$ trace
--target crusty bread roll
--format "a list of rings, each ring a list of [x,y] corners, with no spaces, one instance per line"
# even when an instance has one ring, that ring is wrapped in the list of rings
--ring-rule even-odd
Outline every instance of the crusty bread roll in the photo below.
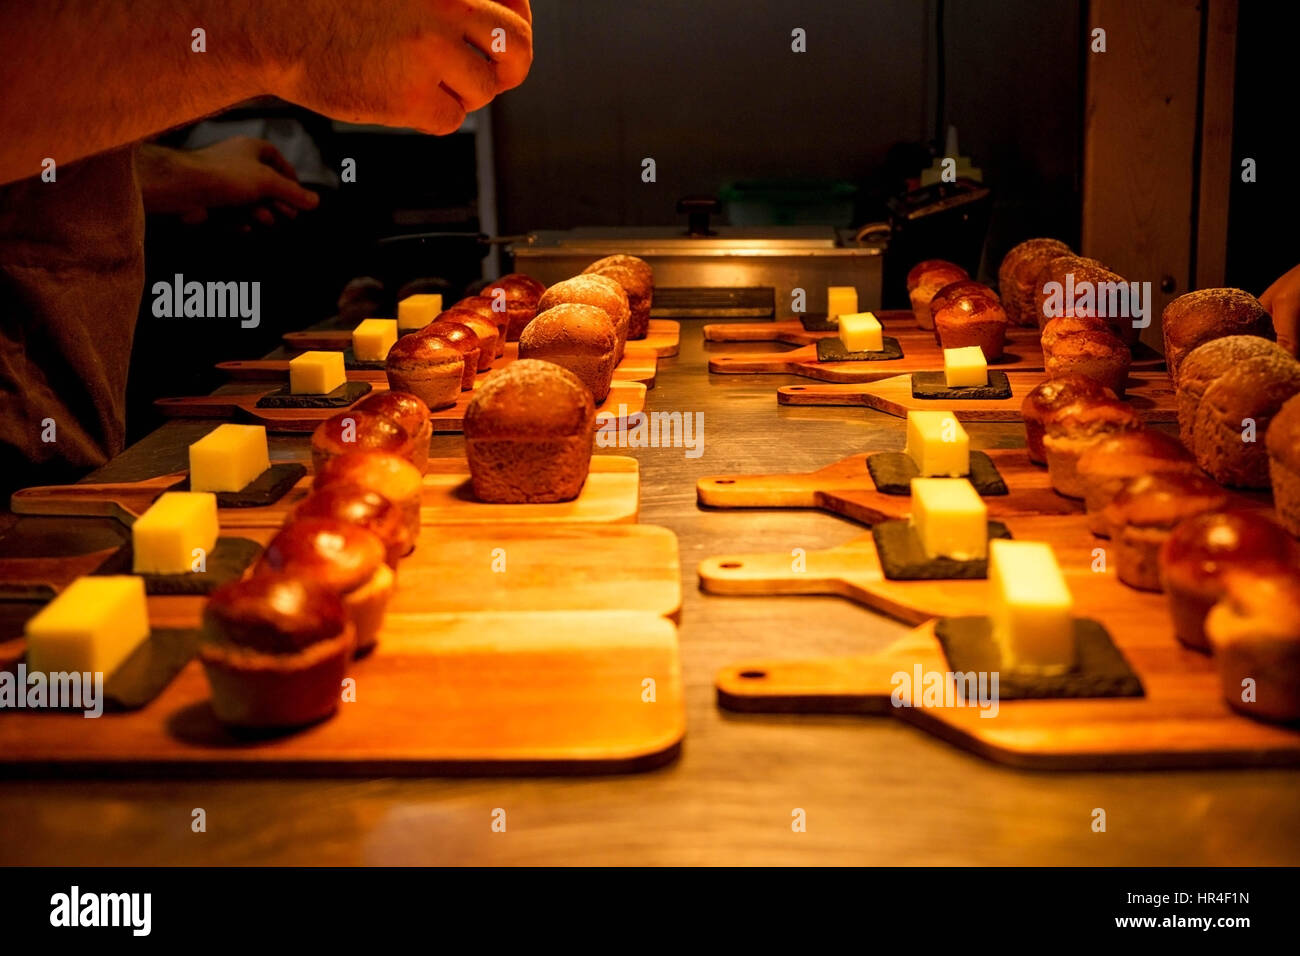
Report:
[[[336,483],[356,485],[378,492],[394,504],[401,513],[413,544],[420,535],[420,510],[424,476],[407,459],[395,455],[376,452],[356,452],[333,457],[317,469],[313,481],[312,489],[321,489]]]
[[[1110,533],[1103,514],[1105,508],[1128,479],[1142,475],[1174,471],[1192,474],[1200,471],[1191,455],[1175,437],[1146,427],[1139,430],[1124,432],[1098,442],[1080,456],[1076,469],[1087,511],[1089,528],[1094,534],[1104,537]]]
[[[594,441],[595,410],[589,389],[573,373],[553,363],[531,359],[520,359],[492,373],[476,391],[467,408],[463,425],[473,491],[480,501],[498,503],[543,503],[570,500],[579,494],[587,478]]]
[[[1225,594],[1207,616],[1205,628],[1220,675],[1220,683],[1226,702],[1235,710],[1247,716],[1268,721],[1293,722],[1300,720],[1300,571],[1293,568],[1266,574],[1238,571],[1229,572],[1224,578]]]
[[[1085,497],[1085,489],[1077,470],[1078,461],[1083,454],[1099,442],[1124,432],[1135,431],[1142,427],[1136,412],[1126,403],[1114,399],[1084,400],[1058,410],[1046,419],[1043,444],[1052,488],[1066,497],[1081,498]]]
[[[1166,363],[1175,387],[1179,381],[1179,368],[1184,358],[1198,346],[1213,339],[1234,335],[1251,335],[1274,338],[1271,318],[1254,296],[1240,289],[1217,288],[1193,291],[1171,301],[1162,312],[1162,329]]]
[[[401,337],[388,353],[386,360],[386,375],[390,389],[407,392],[417,396],[431,408],[443,408],[454,405],[460,393],[466,367],[465,354],[441,339],[413,333]]]
[[[371,412],[354,409],[346,409],[320,423],[313,432],[311,446],[313,469],[318,472],[330,458],[355,452],[380,452],[398,455],[410,461],[416,457],[415,442],[407,431],[389,418]]]
[[[1206,388],[1197,409],[1193,431],[1193,451],[1200,466],[1222,484],[1243,488],[1265,488],[1269,486],[1269,466],[1265,438],[1271,422],[1285,402],[1300,391],[1300,363],[1282,353],[1281,357],[1266,355],[1248,359],[1227,370]]]
[[[1055,377],[1071,374],[1080,374],[1096,380],[1123,398],[1131,360],[1130,350],[1118,337],[1109,332],[1091,331],[1065,335],[1056,340],[1051,351],[1045,354],[1045,369],[1049,375]]]
[[[385,560],[391,568],[396,569],[400,558],[413,551],[414,544],[401,512],[390,500],[378,492],[355,483],[345,482],[333,482],[313,491],[294,509],[293,519],[321,518],[342,521],[362,527],[374,534],[384,543],[386,554]]]
[[[965,279],[945,286],[932,297],[929,307],[936,337],[942,348],[947,349],[975,346],[980,347],[987,362],[995,362],[1002,358],[1008,321],[1005,311],[994,293],[986,286]]]
[[[563,304],[539,313],[525,328],[519,340],[519,358],[548,361],[567,369],[577,376],[589,390],[596,405],[603,403],[609,393],[614,369],[617,338],[613,324],[605,310],[592,306],[576,304]]]
[[[1102,332],[1109,333],[1111,329],[1110,324],[1104,319],[1093,316],[1071,316],[1054,318],[1043,326],[1040,336],[1040,342],[1045,356],[1051,352],[1061,338],[1082,332]]]
[[[446,322],[462,325],[473,331],[479,342],[480,347],[476,369],[481,372],[491,367],[496,356],[499,333],[497,325],[473,310],[455,307],[437,315],[435,322]]]
[[[482,295],[464,297],[452,306],[452,310],[466,310],[474,312],[492,324],[497,332],[494,350],[494,358],[498,358],[503,354],[506,342],[510,314],[506,311],[504,298],[502,302],[503,308],[499,310],[494,309],[494,300]]]
[[[1047,464],[1043,442],[1046,423],[1054,415],[1079,403],[1105,400],[1114,401],[1117,397],[1114,392],[1095,380],[1081,375],[1073,374],[1046,380],[1035,387],[1023,399],[1021,408],[1022,418],[1025,424],[1027,453],[1031,461],[1040,464]]]
[[[1138,341],[1141,330],[1134,326],[1133,303],[1128,300],[1129,287],[1125,280],[1095,259],[1069,255],[1050,259],[1035,275],[1033,297],[1036,320],[1041,328],[1054,318],[1088,316],[1103,320],[1108,326],[1108,330],[1130,346]],[[1060,284],[1060,293],[1056,296],[1052,283]],[[1073,291],[1072,299],[1066,299],[1066,291]]]
[[[432,425],[429,405],[415,394],[398,389],[392,389],[391,383],[388,391],[374,391],[355,404],[353,408],[382,416],[400,425],[412,437],[412,452],[409,460],[422,472],[426,470],[429,446],[432,434]]]
[[[1138,590],[1161,591],[1159,556],[1161,548],[1178,522],[1203,514],[1226,509],[1229,500],[1226,491],[1201,473],[1162,472],[1135,477],[1124,483],[1103,512],[1109,530],[1117,575],[1121,581]]]
[[[505,304],[506,321],[505,325],[506,341],[517,341],[523,329],[536,314],[538,302],[545,289],[543,283],[526,274],[512,273],[498,279],[484,288],[480,294],[491,302],[494,311],[500,312],[499,303]]]
[[[609,276],[594,273],[576,276],[557,283],[548,288],[539,301],[537,307],[538,314],[562,304],[579,304],[593,306],[603,309],[609,316],[613,324],[617,338],[615,357],[615,365],[622,360],[629,329],[630,308],[627,294],[621,285]]]
[[[1189,449],[1194,448],[1193,430],[1201,399],[1206,388],[1224,372],[1249,359],[1269,355],[1285,358],[1286,354],[1276,343],[1257,335],[1230,335],[1205,342],[1186,354],[1180,366],[1176,398],[1180,438]]]
[[[1282,525],[1293,535],[1300,537],[1300,394],[1287,400],[1269,424],[1266,434],[1266,448],[1277,516]]]
[[[630,310],[628,340],[644,339],[647,335],[654,294],[654,279],[652,267],[643,260],[630,255],[614,255],[593,262],[583,270],[583,275],[594,274],[604,275],[617,281],[624,289],[628,297]]]
[[[1003,259],[998,272],[998,287],[1009,321],[1015,325],[1025,327],[1039,326],[1033,293],[1037,271],[1052,258],[1072,254],[1069,246],[1059,240],[1046,238],[1033,238],[1025,241],[1012,248]]]
[[[473,388],[482,346],[477,334],[466,325],[436,319],[423,328],[402,338],[435,339],[460,351],[464,360],[461,384],[461,391],[469,390]]]
[[[923,329],[935,329],[931,305],[934,297],[946,287],[958,282],[969,280],[969,274],[962,266],[943,260],[927,260],[910,269],[908,280],[909,286],[908,291],[913,313],[918,326]]]

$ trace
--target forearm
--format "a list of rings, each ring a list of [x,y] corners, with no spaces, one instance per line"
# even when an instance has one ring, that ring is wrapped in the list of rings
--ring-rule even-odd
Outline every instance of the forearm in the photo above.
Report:
[[[0,38],[0,184],[38,174],[46,156],[61,164],[138,140],[270,90],[273,71],[259,47],[258,32],[268,30],[273,5],[246,0],[44,0],[13,5],[5,13],[5,27]],[[192,30],[203,28],[207,52],[193,52]]]

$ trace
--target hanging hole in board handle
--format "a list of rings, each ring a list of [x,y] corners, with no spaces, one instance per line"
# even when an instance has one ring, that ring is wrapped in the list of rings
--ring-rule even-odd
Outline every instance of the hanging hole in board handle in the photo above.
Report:
[[[739,672],[739,677],[752,680],[763,679],[767,678],[767,672],[763,670],[747,670]]]
[[[714,479],[715,484],[724,485],[734,484],[736,480],[732,479]]]
[[[741,562],[724,562],[719,564],[719,567],[725,569],[737,569],[743,566]]]

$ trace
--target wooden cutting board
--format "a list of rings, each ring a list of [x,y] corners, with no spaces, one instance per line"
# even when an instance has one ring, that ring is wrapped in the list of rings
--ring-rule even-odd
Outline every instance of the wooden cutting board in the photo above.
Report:
[[[981,422],[1022,421],[1021,405],[1026,394],[1046,378],[1045,372],[1007,371],[1012,394],[1008,400],[943,400],[917,399],[912,396],[911,375],[899,375],[864,384],[837,384],[821,383],[778,387],[778,403],[793,405],[845,405],[869,407],[902,417],[912,410],[951,411],[959,420]],[[1169,423],[1177,421],[1176,396],[1167,373],[1162,371],[1141,371],[1130,374],[1125,397],[1146,423]]]
[[[644,339],[627,341],[625,355],[640,357],[648,356],[665,357],[677,355],[680,347],[680,323],[672,320],[652,318],[649,322],[647,335]],[[285,345],[291,349],[304,350],[322,349],[327,350],[347,348],[351,343],[351,329],[320,329],[286,333],[282,338]]]
[[[0,711],[0,764],[5,775],[55,773],[367,776],[465,774],[635,772],[660,766],[675,758],[686,728],[676,629],[667,618],[639,611],[586,611],[440,614],[405,612],[388,615],[375,653],[351,666],[356,696],[334,718],[292,735],[258,741],[233,737],[217,723],[208,703],[209,689],[200,665],[193,661],[154,701],[139,710],[88,721],[83,716],[14,710]]]
[[[310,432],[321,422],[346,409],[339,408],[311,409],[269,409],[256,407],[257,401],[274,388],[237,393],[157,399],[154,404],[161,412],[170,417],[229,419],[263,425],[272,432]],[[629,381],[614,381],[605,401],[597,405],[597,422],[628,417],[644,411],[647,390],[645,385]],[[465,411],[472,397],[472,390],[461,391],[455,405],[432,411],[430,416],[435,432],[461,432]],[[375,391],[387,389],[386,380],[372,383]],[[490,370],[476,377],[476,387],[490,374]]]
[[[999,762],[1044,769],[1102,769],[1183,766],[1250,766],[1300,763],[1300,730],[1279,728],[1236,715],[1223,703],[1213,663],[1208,656],[1184,649],[1174,639],[1165,596],[1131,589],[1118,580],[1113,563],[1095,572],[1095,548],[1108,548],[1109,542],[1091,535],[1082,516],[1022,516],[1003,519],[1017,539],[1050,542],[1075,598],[1077,615],[1101,620],[1143,681],[1148,696],[1138,699],[1003,702],[997,718],[982,718],[971,708],[893,708],[891,676],[920,664],[926,670],[948,670],[932,628],[932,617],[987,614],[990,598],[988,581],[889,581],[883,578],[870,534],[831,549],[805,553],[805,571],[795,571],[788,551],[762,555],[726,555],[708,559],[698,568],[702,587],[709,592],[732,594],[836,594],[920,627],[881,654],[818,660],[745,661],[722,670],[716,682],[721,705],[739,711],[891,713],[943,738]],[[1262,497],[1251,494],[1238,504],[1265,507]]]
[[[560,523],[635,523],[639,507],[639,475],[636,459],[627,456],[593,455],[590,474],[579,496],[574,501],[551,504],[488,504],[475,501],[469,488],[468,466],[463,459],[430,459],[424,479],[421,519],[423,524]],[[111,517],[130,525],[158,496],[184,478],[186,473],[180,472],[134,482],[106,484],[83,483],[22,489],[12,495],[10,505],[14,513]],[[310,489],[310,474],[279,501],[263,508],[219,509],[219,520],[223,529],[277,527]]]
[[[217,369],[227,374],[234,381],[244,381],[286,383],[289,379],[289,359],[265,359],[261,360],[220,362],[215,365]],[[614,371],[614,381],[637,382],[649,388],[654,386],[657,370],[657,356],[650,353],[638,354],[626,354]],[[383,369],[349,369],[346,373],[348,381],[366,381],[378,388],[387,388],[387,375]],[[505,353],[494,361],[492,368],[498,370],[518,358],[518,343],[507,343]],[[486,371],[479,376],[487,375]]]
[[[867,454],[855,454],[814,472],[770,475],[728,475],[703,477],[697,483],[697,499],[700,504],[720,508],[818,508],[868,524],[907,515],[911,508],[910,496],[887,495],[876,490],[866,465]],[[1050,486],[1047,470],[1030,462],[1023,449],[985,449],[1001,474],[1011,494],[984,498],[990,518],[1027,514],[1075,514],[1082,511],[1082,503],[1056,494]]]
[[[796,319],[719,323],[703,325],[704,341],[724,343],[747,342],[777,342],[799,346],[813,344],[823,338],[834,337],[837,333],[833,331],[814,332],[806,330],[802,322]],[[916,324],[912,310],[873,310],[888,335],[896,338],[901,333],[922,332]],[[825,321],[826,315],[815,315],[808,318]]]

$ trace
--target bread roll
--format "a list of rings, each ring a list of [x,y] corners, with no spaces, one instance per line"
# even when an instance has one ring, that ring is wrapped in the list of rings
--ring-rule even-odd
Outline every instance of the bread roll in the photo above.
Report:
[[[601,308],[609,315],[617,337],[615,365],[622,360],[629,329],[630,309],[627,294],[618,282],[606,275],[594,274],[583,274],[557,283],[548,288],[538,302],[537,309],[539,314],[560,304],[580,304]]]
[[[505,299],[501,300],[502,307],[499,311],[494,308],[494,300],[482,295],[464,297],[452,306],[452,310],[467,310],[473,312],[493,325],[497,334],[494,347],[494,358],[498,358],[503,354],[507,338],[509,319]]]
[[[1133,325],[1133,315],[1119,314],[1133,309],[1128,297],[1128,283],[1095,259],[1070,255],[1052,259],[1039,270],[1034,279],[1034,306],[1036,318],[1041,329],[1054,318],[1079,317],[1085,316],[1101,319],[1107,324],[1108,330],[1130,346],[1137,342],[1141,331]],[[1056,295],[1052,283],[1060,284],[1060,294]],[[1123,286],[1124,299],[1120,299],[1119,286]],[[1070,291],[1074,294],[1067,302],[1066,293]],[[1116,291],[1112,302],[1111,288]]]
[[[1205,629],[1213,650],[1225,699],[1233,709],[1251,718],[1289,723],[1300,720],[1300,571],[1290,569],[1267,575],[1241,571],[1227,573],[1224,580],[1225,595],[1208,614]]]
[[[927,260],[913,268],[909,273],[909,295],[913,313],[919,327],[925,329],[935,329],[931,307],[932,299],[945,287],[957,282],[969,280],[969,274],[961,266],[942,260]]]
[[[350,453],[375,451],[398,455],[410,461],[417,457],[415,442],[407,431],[389,418],[371,412],[354,409],[346,409],[320,423],[312,433],[312,456],[313,470],[319,472],[326,461],[333,457]]]
[[[1135,431],[1142,427],[1137,415],[1129,404],[1112,399],[1082,401],[1058,410],[1045,420],[1044,450],[1052,487],[1060,494],[1068,497],[1083,498],[1086,490],[1076,470],[1081,455],[1101,441],[1124,432]]]
[[[1184,358],[1198,346],[1210,340],[1233,335],[1251,335],[1274,338],[1271,318],[1256,298],[1243,290],[1230,288],[1196,290],[1176,298],[1167,305],[1162,314],[1162,328],[1166,363],[1175,386],[1179,381],[1179,368]]]
[[[1086,332],[1097,332],[1110,333],[1110,324],[1104,319],[1093,316],[1070,316],[1050,319],[1043,327],[1039,338],[1045,356],[1051,352],[1059,341],[1066,336]]]
[[[1300,363],[1284,354],[1280,356],[1265,355],[1246,360],[1227,370],[1206,388],[1198,407],[1193,432],[1194,453],[1200,466],[1223,485],[1245,488],[1267,488],[1270,481],[1265,437],[1273,418],[1287,400],[1300,391]]]
[[[1117,337],[1109,332],[1079,332],[1072,335],[1065,335],[1056,340],[1051,352],[1045,355],[1045,367],[1048,374],[1054,377],[1070,374],[1080,374],[1093,379],[1115,392],[1117,396],[1123,397],[1131,361],[1131,354],[1127,346]]]
[[[1195,447],[1193,431],[1200,402],[1206,388],[1224,372],[1249,359],[1271,355],[1283,360],[1288,355],[1275,343],[1257,335],[1230,335],[1203,343],[1187,354],[1180,365],[1176,398],[1180,437],[1189,450]]]
[[[354,484],[378,492],[398,507],[413,544],[420,534],[420,511],[423,476],[408,460],[395,455],[371,452],[359,452],[333,457],[316,471],[312,488],[318,490],[336,483]]]
[[[998,285],[1004,308],[1010,322],[1017,326],[1034,327],[1039,326],[1034,296],[1034,281],[1040,268],[1053,258],[1071,254],[1069,246],[1059,240],[1046,238],[1033,238],[1025,241],[1012,248],[1003,259],[998,271]]]
[[[1159,557],[1161,583],[1168,598],[1176,636],[1184,645],[1203,651],[1211,650],[1203,627],[1206,615],[1224,594],[1224,575],[1231,570],[1258,574],[1274,573],[1300,563],[1300,546],[1273,522],[1254,512],[1230,510],[1209,513],[1186,519],[1177,525],[1162,546]]]
[[[463,424],[473,490],[479,501],[499,503],[543,503],[569,500],[578,496],[587,477],[594,441],[595,410],[589,389],[573,373],[553,363],[521,358],[489,376],[472,397]]]
[[[517,341],[523,329],[536,314],[538,302],[546,287],[539,281],[525,274],[513,273],[497,279],[482,290],[481,295],[489,299],[494,310],[498,312],[500,303],[504,302],[506,317],[506,341]]]
[[[386,360],[386,375],[390,389],[415,394],[432,409],[448,407],[454,405],[459,395],[467,364],[463,352],[439,338],[422,336],[418,333],[412,333],[401,337],[388,353]]]
[[[403,428],[412,438],[411,462],[422,472],[426,470],[429,446],[432,434],[432,426],[429,405],[414,393],[391,388],[391,383],[388,391],[373,391],[355,404],[353,409],[369,412],[391,420]]]
[[[1076,374],[1048,379],[1031,390],[1022,401],[1021,412],[1026,430],[1026,443],[1028,456],[1034,463],[1047,464],[1043,441],[1047,421],[1058,412],[1080,403],[1104,400],[1114,401],[1117,397],[1114,392],[1095,380]]]
[[[358,484],[346,482],[334,482],[312,492],[293,511],[294,520],[320,518],[341,521],[360,526],[380,539],[385,547],[385,560],[391,568],[396,569],[400,558],[413,551],[414,542],[400,510],[382,494]]]
[[[476,369],[480,372],[485,371],[491,367],[497,354],[498,326],[477,312],[469,309],[455,307],[437,315],[435,322],[445,322],[462,325],[470,329],[478,339],[480,347]]]
[[[966,280],[944,286],[933,298],[929,306],[937,340],[943,349],[979,346],[987,362],[995,362],[1002,358],[1008,320],[1002,305],[988,287]]]
[[[629,300],[629,329],[627,338],[631,340],[643,339],[647,336],[654,293],[654,282],[653,269],[643,260],[629,255],[616,255],[604,258],[592,263],[582,271],[584,275],[595,274],[604,275],[617,281],[623,288]]]
[[[402,338],[431,338],[450,346],[461,352],[464,362],[462,373],[461,391],[473,389],[481,348],[481,344],[476,334],[467,326],[435,319],[423,328]]]
[[[1110,533],[1104,518],[1104,509],[1127,480],[1141,475],[1168,472],[1199,474],[1200,470],[1191,455],[1175,437],[1143,427],[1139,430],[1124,432],[1101,441],[1081,454],[1076,469],[1088,514],[1089,529],[1095,534],[1104,537]]]
[[[1280,523],[1293,535],[1300,537],[1300,395],[1291,397],[1273,418],[1266,432],[1266,448],[1276,511]]]
[[[1204,475],[1166,472],[1136,477],[1126,481],[1103,511],[1111,536],[1116,569],[1119,579],[1135,589],[1161,591],[1159,556],[1161,548],[1175,526],[1185,519],[1227,508],[1227,493]]]
[[[525,328],[519,340],[519,358],[548,361],[567,369],[577,376],[588,389],[597,405],[605,401],[609,393],[614,369],[617,337],[607,312],[597,307],[577,304],[563,304],[539,313]]]

